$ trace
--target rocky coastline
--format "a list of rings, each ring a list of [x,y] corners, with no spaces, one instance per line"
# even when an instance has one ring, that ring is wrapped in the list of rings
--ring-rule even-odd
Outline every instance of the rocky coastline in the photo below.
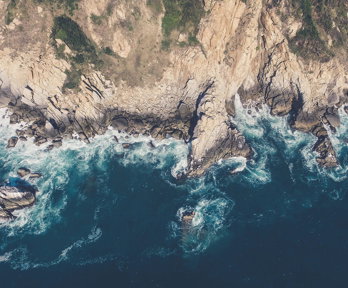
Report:
[[[238,93],[244,106],[267,104],[274,117],[289,115],[289,125],[293,129],[313,134],[318,140],[312,149],[318,153],[317,163],[330,169],[339,165],[328,131],[333,133],[340,124],[338,108],[348,103],[347,58],[344,51],[337,48],[335,56],[329,57],[305,58],[293,49],[297,33],[305,28],[306,23],[292,15],[286,19],[280,16],[294,11],[289,1],[248,1],[232,0],[224,1],[212,0],[202,2],[203,13],[196,30],[196,41],[184,42],[189,36],[182,28],[167,35],[163,31],[164,11],[156,14],[150,6],[143,3],[81,0],[78,9],[72,17],[61,17],[62,11],[29,1],[22,6],[33,14],[24,18],[19,9],[11,24],[6,24],[3,15],[0,33],[0,107],[7,107],[11,112],[11,123],[26,122],[26,126],[9,139],[8,148],[14,147],[18,141],[32,139],[36,145],[46,145],[48,150],[60,147],[65,138],[77,137],[88,143],[93,136],[104,133],[109,126],[136,136],[140,134],[149,135],[158,139],[169,137],[184,140],[189,146],[187,177],[200,177],[217,161],[236,156],[252,159],[253,151],[233,119],[235,111],[234,96]],[[70,38],[54,35],[56,20],[72,22],[78,30],[88,50],[84,51]],[[47,26],[33,38],[29,33],[45,22]],[[26,50],[19,49],[15,42],[24,39],[28,45]],[[104,15],[99,24],[94,23],[91,15]],[[98,61],[82,63],[76,61],[98,56]],[[170,40],[170,50],[159,44]],[[127,19],[131,19],[132,29],[124,24]],[[7,6],[1,3],[0,9],[5,11]],[[71,83],[76,73],[78,81]],[[22,33],[20,26],[27,25]],[[140,11],[135,18],[135,11]]]

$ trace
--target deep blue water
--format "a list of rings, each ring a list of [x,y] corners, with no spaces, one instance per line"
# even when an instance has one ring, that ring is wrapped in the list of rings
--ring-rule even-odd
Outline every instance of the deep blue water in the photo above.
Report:
[[[348,162],[346,138],[348,125],[348,116],[341,114],[343,125],[332,138],[341,163],[341,168],[327,171],[317,167],[311,147],[315,141],[311,136],[290,130],[285,118],[273,118],[266,111],[247,113],[241,107],[235,120],[255,150],[254,160],[246,164],[241,158],[223,162],[211,169],[204,178],[184,181],[177,180],[172,176],[184,166],[188,148],[182,143],[168,139],[156,143],[157,149],[150,148],[147,137],[129,138],[124,134],[117,134],[121,141],[134,143],[130,149],[124,149],[113,141],[114,130],[98,137],[89,146],[77,140],[66,141],[62,148],[49,152],[30,143],[21,143],[12,150],[5,149],[6,140],[13,134],[16,127],[9,126],[7,117],[0,120],[0,181],[15,175],[16,169],[23,166],[42,173],[44,177],[33,182],[42,191],[35,206],[20,212],[17,219],[13,222],[0,226],[0,287],[307,287],[346,287],[348,279],[348,200],[346,195]],[[180,215],[185,209],[195,209],[196,213],[191,231],[183,234]],[[244,171],[233,175],[228,172],[237,166]]]

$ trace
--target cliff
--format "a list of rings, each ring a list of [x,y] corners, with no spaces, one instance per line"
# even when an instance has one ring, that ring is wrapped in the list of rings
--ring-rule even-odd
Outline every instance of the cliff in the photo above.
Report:
[[[108,126],[134,134],[148,134],[158,138],[170,136],[183,139],[190,145],[188,176],[199,176],[216,161],[234,156],[252,157],[252,149],[238,129],[238,123],[232,124],[234,112],[234,96],[238,93],[244,105],[258,105],[266,102],[275,116],[289,115],[290,125],[295,129],[314,134],[319,139],[313,148],[318,152],[318,164],[334,168],[338,163],[326,129],[334,130],[340,123],[337,109],[348,101],[347,60],[348,5],[345,1],[335,0],[324,6],[321,1],[273,0],[196,0],[192,1],[146,0],[79,0],[52,1],[44,0],[10,0],[0,2],[0,105],[9,107],[13,113],[10,120],[14,123],[23,120],[31,125],[24,131],[18,131],[19,136],[32,135],[37,145],[52,140],[56,143],[62,137],[71,137],[75,131],[87,143],[93,135],[105,132]]]

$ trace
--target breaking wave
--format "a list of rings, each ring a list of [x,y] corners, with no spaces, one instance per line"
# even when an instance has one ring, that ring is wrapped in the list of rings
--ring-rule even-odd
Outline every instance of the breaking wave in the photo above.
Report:
[[[144,234],[142,226],[157,227],[150,221],[160,218],[157,225],[166,231],[161,235],[148,239],[142,239],[144,245],[134,254],[146,257],[171,257],[181,251],[185,255],[194,255],[202,253],[231,230],[234,225],[258,225],[294,213],[295,209],[312,207],[321,193],[326,193],[330,199],[341,200],[346,193],[334,184],[347,180],[347,144],[348,115],[340,108],[342,125],[330,136],[341,164],[337,169],[327,170],[318,167],[315,160],[316,153],[311,150],[317,138],[312,135],[293,130],[289,127],[287,117],[272,117],[267,106],[257,107],[243,107],[238,94],[235,98],[236,116],[232,119],[255,151],[251,162],[240,156],[226,160],[213,167],[204,177],[183,182],[175,179],[187,166],[188,147],[184,142],[171,139],[156,140],[147,136],[135,137],[109,129],[105,134],[92,139],[90,145],[74,139],[64,141],[62,147],[47,152],[44,146],[35,146],[32,141],[20,142],[12,149],[5,149],[7,141],[23,124],[10,125],[8,111],[0,109],[0,181],[15,175],[18,168],[23,166],[42,173],[44,177],[31,181],[40,191],[37,203],[32,207],[16,212],[17,219],[0,227],[0,236],[6,240],[0,246],[0,263],[9,263],[12,268],[24,270],[55,265],[65,262],[83,265],[117,260],[125,268],[123,250],[131,254],[134,248],[128,250],[123,248],[138,239],[125,228],[114,230],[110,228],[119,217],[124,217],[116,224]],[[40,253],[40,247],[29,247],[23,244],[30,239],[45,244],[58,234],[65,236],[53,245],[50,253]],[[194,211],[192,222],[188,227],[181,219],[186,211]],[[145,218],[138,219],[135,215],[150,206]],[[86,258],[80,254],[92,251],[96,251]],[[131,206],[140,199],[140,205]],[[158,189],[159,195],[150,194]],[[281,179],[285,174],[289,178]],[[304,193],[307,188],[310,192]]]

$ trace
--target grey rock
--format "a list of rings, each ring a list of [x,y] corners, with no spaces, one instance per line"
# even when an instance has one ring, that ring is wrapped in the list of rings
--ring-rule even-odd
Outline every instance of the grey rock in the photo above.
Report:
[[[119,117],[112,119],[111,125],[116,129],[121,130],[125,130],[127,129],[129,124],[127,119],[123,117]]]

